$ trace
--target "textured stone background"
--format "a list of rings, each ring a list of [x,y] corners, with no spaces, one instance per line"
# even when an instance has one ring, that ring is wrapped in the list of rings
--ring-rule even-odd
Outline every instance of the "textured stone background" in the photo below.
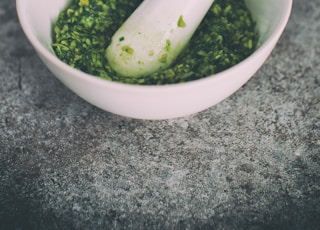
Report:
[[[287,28],[272,55],[256,75],[234,95],[216,106],[193,116],[165,121],[143,121],[120,117],[98,109],[79,98],[62,85],[43,65],[21,31],[15,12],[15,0],[1,0],[0,5],[0,229],[252,229],[319,229],[320,223],[320,17],[320,0],[295,0],[292,16]]]

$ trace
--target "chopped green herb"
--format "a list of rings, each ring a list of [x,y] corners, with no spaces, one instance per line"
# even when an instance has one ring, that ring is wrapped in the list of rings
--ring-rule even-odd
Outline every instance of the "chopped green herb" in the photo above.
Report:
[[[182,15],[181,15],[178,20],[178,24],[177,22],[178,27],[183,28],[187,27],[186,26],[186,24],[184,20]]]
[[[85,6],[89,5],[89,0],[80,0],[79,6],[80,5],[81,6]]]
[[[166,44],[165,49],[168,53],[169,52],[171,47],[171,41],[170,40],[166,40]]]
[[[167,54],[164,54],[160,57],[159,62],[164,63],[168,62],[167,61]]]
[[[244,0],[216,0],[209,11],[186,48],[179,56],[175,62],[171,67],[152,74],[149,76],[133,78],[119,76],[111,69],[105,57],[105,50],[111,42],[111,37],[143,0],[72,0],[67,8],[61,12],[56,22],[53,26],[53,40],[52,47],[57,57],[71,66],[93,75],[109,80],[133,84],[167,84],[185,82],[205,77],[222,71],[238,63],[250,55],[255,49],[257,45],[258,35],[255,29],[255,24],[245,4]],[[124,58],[129,58],[134,51],[130,46],[124,44],[123,48]],[[183,28],[186,24],[181,16],[178,20],[178,27]],[[164,51],[169,53],[171,43],[168,39]],[[166,53],[158,60],[161,62],[166,62],[167,54]],[[150,50],[148,54],[153,57],[154,51]],[[120,37],[118,41],[124,41],[125,37]]]
[[[149,51],[148,55],[151,56],[155,55],[154,54],[154,51],[152,50],[150,51]]]
[[[123,51],[129,54],[133,54],[134,52],[134,51],[131,47],[126,45],[127,46],[123,46],[122,49]]]

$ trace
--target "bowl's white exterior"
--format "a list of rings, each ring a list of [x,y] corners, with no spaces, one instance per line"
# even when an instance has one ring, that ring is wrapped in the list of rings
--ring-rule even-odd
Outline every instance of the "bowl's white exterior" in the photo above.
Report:
[[[57,59],[50,47],[51,41],[51,26],[58,14],[67,4],[68,0],[16,0],[18,16],[22,27],[27,37],[44,63],[54,74],[57,78],[78,95],[95,106],[110,112],[124,116],[142,119],[167,119],[189,115],[203,110],[216,104],[228,97],[236,91],[252,77],[254,73],[258,70],[268,57],[281,35],[287,23],[291,12],[292,0],[246,0],[247,4],[258,24],[258,28],[261,34],[260,45],[257,51],[245,60],[233,67],[220,73],[202,79],[180,84],[156,86],[147,86],[131,85],[108,81],[94,77],[80,71],[74,69]]]

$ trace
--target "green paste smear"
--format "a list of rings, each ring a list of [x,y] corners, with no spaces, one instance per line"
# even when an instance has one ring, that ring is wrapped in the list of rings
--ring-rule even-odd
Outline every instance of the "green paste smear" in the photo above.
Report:
[[[154,85],[180,83],[202,78],[222,71],[238,63],[250,55],[256,49],[258,38],[258,34],[255,29],[255,24],[243,0],[216,0],[194,35],[188,46],[180,55],[175,62],[170,68],[156,72],[148,76],[131,78],[120,76],[110,68],[105,57],[105,51],[111,41],[111,37],[134,10],[138,7],[142,0],[72,0],[70,4],[65,10],[61,12],[53,27],[53,40],[52,47],[58,58],[73,67],[95,76],[109,80],[132,84]]]

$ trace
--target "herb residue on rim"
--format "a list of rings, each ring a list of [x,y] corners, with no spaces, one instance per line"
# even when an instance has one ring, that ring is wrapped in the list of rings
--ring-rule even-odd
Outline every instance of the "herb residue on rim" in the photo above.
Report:
[[[173,65],[169,68],[159,71],[148,76],[131,78],[119,76],[109,66],[105,57],[105,51],[109,44],[113,35],[121,25],[138,6],[143,0],[72,0],[66,9],[62,11],[53,27],[53,40],[52,47],[58,58],[73,67],[81,70],[87,73],[109,80],[133,84],[155,85],[185,82],[205,77],[222,71],[238,63],[250,55],[255,50],[257,45],[258,35],[255,29],[255,24],[243,0],[216,0],[197,30],[188,46],[179,56]]]

